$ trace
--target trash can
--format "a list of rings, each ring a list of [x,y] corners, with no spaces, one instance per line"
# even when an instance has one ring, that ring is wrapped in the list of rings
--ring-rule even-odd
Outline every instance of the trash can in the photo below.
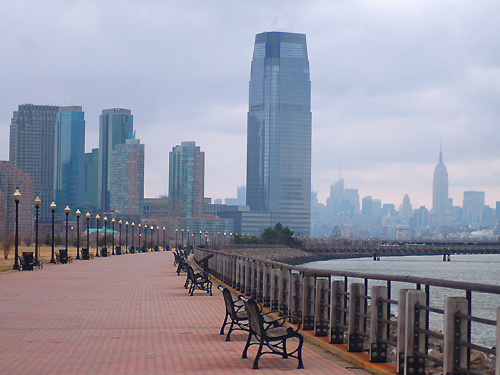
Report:
[[[63,264],[66,264],[68,261],[68,257],[67,250],[65,249],[60,249],[59,252],[59,262]]]
[[[116,248],[115,246],[115,251],[116,255],[120,255],[122,254],[121,249],[120,245],[119,247],[118,245]]]

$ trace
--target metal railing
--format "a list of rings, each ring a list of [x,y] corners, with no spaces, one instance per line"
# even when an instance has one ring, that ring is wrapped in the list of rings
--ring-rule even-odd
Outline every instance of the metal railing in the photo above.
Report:
[[[359,352],[366,351],[370,362],[388,362],[390,347],[397,373],[424,374],[426,366],[443,366],[443,373],[453,373],[480,374],[471,369],[471,350],[478,351],[488,356],[496,354],[496,347],[490,348],[471,342],[471,323],[484,325],[488,336],[500,348],[500,307],[498,307],[496,320],[472,316],[472,294],[500,295],[500,286],[407,276],[321,270],[300,266],[292,266],[276,262],[201,248],[194,248],[195,259],[201,259],[210,254],[215,255],[207,261],[209,272],[226,284],[255,299],[274,310],[278,310],[284,315],[292,314],[299,318],[304,330],[313,330],[316,336],[328,336],[331,344],[345,344],[348,351]],[[463,295],[444,297],[437,302],[438,306],[431,306],[431,288],[435,290],[451,290]],[[429,340],[442,340],[440,355],[429,349]],[[436,322],[442,322],[443,333],[429,327],[430,317]],[[497,362],[495,375],[500,375],[500,367]],[[397,316],[390,313],[397,308]]]

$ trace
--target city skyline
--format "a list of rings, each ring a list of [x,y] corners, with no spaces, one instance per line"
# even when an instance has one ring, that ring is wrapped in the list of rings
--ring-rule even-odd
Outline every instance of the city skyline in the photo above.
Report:
[[[142,141],[148,148],[145,169],[145,195],[149,197],[168,194],[168,157],[164,152],[184,140],[196,141],[207,154],[205,195],[214,199],[236,197],[236,187],[245,184],[246,145],[246,113],[248,109],[248,72],[254,34],[264,31],[287,31],[307,34],[311,66],[313,127],[312,187],[324,204],[332,186],[338,179],[338,166],[341,162],[345,187],[358,189],[360,197],[368,196],[399,206],[407,193],[414,207],[432,207],[432,176],[441,140],[449,178],[449,196],[456,205],[461,204],[464,191],[485,191],[485,203],[493,207],[499,199],[500,159],[495,142],[500,135],[496,105],[500,85],[496,47],[500,33],[495,16],[500,4],[484,1],[473,4],[422,1],[417,3],[384,2],[312,3],[290,2],[285,11],[277,1],[254,4],[199,4],[194,11],[190,4],[129,2],[121,5],[117,14],[114,1],[46,5],[29,1],[21,3],[0,5],[1,25],[12,32],[0,44],[5,54],[0,66],[5,73],[0,103],[0,159],[7,160],[10,116],[20,103],[35,103],[66,106],[82,105],[86,121],[86,153],[98,146],[98,115],[102,108],[132,108]]]

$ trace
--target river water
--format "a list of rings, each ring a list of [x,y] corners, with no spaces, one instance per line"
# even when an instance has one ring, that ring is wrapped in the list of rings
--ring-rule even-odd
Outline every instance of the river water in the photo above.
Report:
[[[375,261],[371,258],[345,259],[323,261],[307,263],[302,266],[318,269],[360,272],[387,275],[405,275],[495,285],[500,285],[500,254],[475,255],[452,255],[450,262],[442,262],[442,255],[434,256],[420,256],[382,257],[380,261]],[[490,295],[473,291],[472,296],[472,315],[496,321],[496,311],[500,304],[500,295]],[[495,346],[496,335],[495,327],[472,322],[472,342],[487,347]],[[451,296],[465,297],[465,291],[434,287],[430,287],[430,303],[432,307],[443,308],[444,304],[444,298]],[[430,313],[430,326],[437,329],[443,330],[443,315]],[[392,299],[397,299],[398,290],[402,288],[415,288],[415,284],[399,283],[393,282],[391,286]],[[386,285],[385,281],[369,280],[369,286],[378,285]],[[395,305],[390,311],[397,314],[397,309]],[[363,282],[358,279],[350,279],[351,282]]]

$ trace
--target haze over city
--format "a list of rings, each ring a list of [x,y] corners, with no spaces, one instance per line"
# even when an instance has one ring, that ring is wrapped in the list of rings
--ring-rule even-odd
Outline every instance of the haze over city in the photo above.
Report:
[[[263,31],[288,31],[306,34],[311,76],[313,125],[312,152],[312,187],[323,203],[330,194],[330,186],[339,179],[339,164],[346,188],[358,188],[360,197],[370,195],[387,203],[400,204],[407,193],[414,207],[432,207],[432,180],[441,142],[449,177],[449,196],[460,206],[465,189],[485,191],[486,204],[493,206],[499,200],[500,156],[496,140],[500,137],[498,102],[500,90],[498,3],[491,1],[468,2],[428,1],[369,1],[337,2],[261,1],[237,4],[227,1],[202,2],[118,1],[50,2],[21,1],[14,3],[0,2],[0,27],[2,31],[0,68],[3,74],[0,102],[0,160],[9,160],[9,126],[13,111],[22,103],[83,106],[86,123],[86,152],[98,146],[98,116],[104,108],[120,107],[132,109],[137,136],[146,147],[145,168],[145,197],[166,195],[168,191],[168,151],[182,141],[193,140],[205,151],[205,197],[217,198],[236,197],[236,186],[245,184],[249,70],[255,35]]]

